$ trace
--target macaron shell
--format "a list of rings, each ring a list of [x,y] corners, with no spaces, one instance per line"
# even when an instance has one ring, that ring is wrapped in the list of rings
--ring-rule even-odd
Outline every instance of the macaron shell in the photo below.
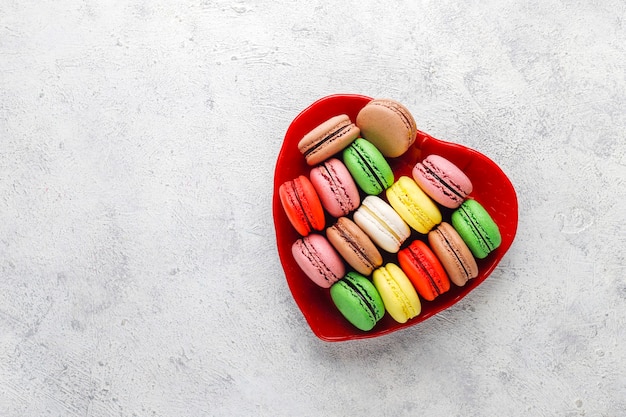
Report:
[[[435,201],[448,208],[458,208],[466,198],[472,191],[473,187],[471,181],[464,172],[455,165],[446,159],[437,155],[430,155],[422,161],[416,164],[412,171],[412,175],[417,184]]]
[[[429,301],[433,300],[438,296],[446,292],[450,289],[450,282],[446,273],[438,258],[424,242],[420,240],[415,240],[407,247],[398,253],[398,261],[401,268],[413,284],[421,297]]]
[[[320,163],[337,153],[341,151],[358,137],[360,133],[360,129],[353,123],[347,115],[344,114],[333,117],[322,123],[304,136],[298,144],[298,148],[305,158],[308,165],[315,165]]]
[[[393,263],[389,263],[377,269],[373,273],[373,283],[382,298],[386,310],[394,320],[400,323],[404,323],[420,314],[421,310],[421,303],[415,289],[406,275],[399,266]]]
[[[310,279],[319,286],[323,288],[328,288],[345,275],[345,266],[341,258],[326,238],[318,234],[312,234],[294,241],[292,248],[292,254],[297,264]]]
[[[409,227],[406,223],[388,203],[376,196],[367,196],[363,201],[361,205],[355,212],[353,216],[354,221],[372,240],[376,244],[384,250],[390,253],[397,253],[404,241],[409,237],[411,232]]]
[[[471,199],[465,201],[459,208],[452,213],[451,220],[453,226],[476,258],[483,259],[501,244],[501,236],[498,227],[484,207],[476,201]]]
[[[392,185],[394,179],[394,175],[392,170],[385,158],[375,146],[363,138],[357,138],[354,142],[343,151],[343,159],[344,163],[357,184],[366,194],[373,195],[377,195]]]
[[[412,179],[406,176],[401,176],[386,192],[387,198],[390,204],[408,225],[418,232],[426,235],[430,230],[442,221],[442,216],[440,210],[436,205]]]
[[[324,208],[334,217],[339,217],[344,216],[357,209],[360,203],[360,195],[354,180],[345,166],[339,159],[332,158],[313,168],[310,173],[310,179],[319,197]]]
[[[469,279],[475,278],[478,274],[478,267],[475,258],[463,240],[454,228],[448,222],[443,222],[428,234],[428,241],[433,252],[436,254],[447,273],[450,280],[457,286],[464,286]]]
[[[383,261],[381,254],[368,236],[351,220],[346,217],[340,217],[335,224],[326,229],[326,233],[328,240],[337,251],[350,266],[363,275],[370,275],[374,269],[382,265]]]
[[[290,181],[283,183],[279,188],[279,194],[282,205],[287,216],[290,222],[300,235],[306,236],[314,230],[322,231],[325,226],[325,216],[321,202],[313,186],[307,177],[302,175]]]
[[[344,278],[333,284],[330,290],[331,299],[343,316],[353,325],[359,329],[365,331],[370,331],[383,316],[385,312],[384,304],[381,297],[373,284],[364,276],[352,271],[347,274]]]
[[[357,116],[356,123],[361,130],[362,136],[374,144],[381,152],[385,157],[397,157],[405,153],[414,142],[416,137],[417,131],[415,120],[408,109],[403,105],[395,100],[387,99],[376,99],[371,101],[361,109]]]

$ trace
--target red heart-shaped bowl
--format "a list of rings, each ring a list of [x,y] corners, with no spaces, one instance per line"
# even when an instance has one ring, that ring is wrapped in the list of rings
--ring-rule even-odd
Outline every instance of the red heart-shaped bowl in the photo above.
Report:
[[[299,141],[308,131],[333,116],[346,113],[354,122],[358,113],[372,98],[359,95],[332,95],[320,99],[299,114],[288,128],[276,164],[274,178],[273,213],[278,251],[288,285],[297,304],[315,335],[326,341],[341,341],[381,336],[419,323],[458,302],[484,281],[492,272],[513,242],[518,222],[518,207],[516,193],[509,179],[495,163],[481,153],[463,146],[439,140],[419,131],[414,145],[402,156],[388,160],[394,171],[396,179],[403,175],[411,176],[411,170],[416,163],[430,154],[438,154],[453,162],[466,173],[473,183],[473,191],[470,197],[475,199],[487,209],[499,227],[502,237],[502,244],[486,258],[478,261],[479,275],[462,287],[452,286],[450,290],[432,301],[421,300],[422,308],[421,314],[403,324],[396,323],[388,314],[368,333],[354,327],[341,315],[332,302],[328,289],[319,288],[302,272],[292,257],[291,250],[292,243],[300,237],[288,221],[280,202],[278,191],[281,184],[302,174],[308,176],[310,169],[297,147]],[[449,221],[450,211],[441,210],[445,221]],[[423,235],[415,233],[406,243],[416,238],[425,239]],[[387,255],[386,261],[397,262],[395,255]],[[327,222],[328,227],[333,220],[329,218]]]

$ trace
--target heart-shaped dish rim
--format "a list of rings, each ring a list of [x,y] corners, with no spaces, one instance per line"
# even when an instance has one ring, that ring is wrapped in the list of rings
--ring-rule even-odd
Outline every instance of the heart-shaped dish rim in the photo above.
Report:
[[[354,122],[360,109],[373,99],[367,96],[351,94],[337,94],[324,97],[316,101],[298,115],[289,126],[276,162],[274,177],[273,210],[277,249],[289,288],[295,301],[315,335],[324,341],[341,341],[376,337],[415,325],[457,303],[478,286],[489,276],[512,244],[516,233],[518,221],[518,210],[517,197],[512,183],[498,165],[484,155],[472,149],[456,144],[436,139],[425,133],[418,131],[415,143],[403,156],[388,159],[397,180],[402,175],[411,176],[411,170],[414,164],[430,154],[439,154],[454,163],[466,173],[473,183],[474,189],[470,197],[475,199],[485,207],[499,227],[502,237],[502,244],[485,259],[477,260],[480,274],[462,287],[452,285],[450,290],[433,301],[421,300],[422,308],[420,315],[402,324],[395,322],[388,314],[369,332],[361,331],[350,324],[339,312],[333,304],[328,289],[319,288],[299,268],[291,254],[291,246],[300,236],[290,224],[281,205],[278,190],[281,184],[302,174],[308,176],[310,169],[297,148],[297,143],[311,129],[333,116],[346,113]],[[424,235],[414,232],[403,247],[416,238],[425,239]],[[444,221],[449,221],[451,211],[441,207]],[[385,262],[394,261],[396,255],[385,255]],[[332,224],[333,218],[327,217],[327,227]]]

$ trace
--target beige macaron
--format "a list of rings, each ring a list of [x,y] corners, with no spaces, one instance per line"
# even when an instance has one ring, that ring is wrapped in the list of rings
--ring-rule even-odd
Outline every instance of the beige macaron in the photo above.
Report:
[[[341,151],[353,142],[359,136],[360,131],[347,115],[342,114],[329,119],[317,126],[305,135],[298,143],[298,148],[305,158],[308,165],[316,165],[331,157],[333,155]]]
[[[358,272],[367,276],[371,274],[374,269],[382,265],[383,261],[381,254],[369,237],[360,227],[347,217],[340,217],[337,222],[326,230],[326,234],[329,241],[345,260],[349,264]]]
[[[359,128],[361,132],[361,136],[375,145],[385,157],[397,157],[405,153],[415,141],[417,133],[416,122],[408,109],[403,105],[395,100],[387,99],[374,99],[364,106],[357,115],[356,124]]]
[[[440,225],[428,233],[428,241],[433,251],[438,257],[445,269],[451,281],[458,286],[464,286],[468,280],[475,278],[478,274],[478,267],[475,259],[470,250],[456,231],[449,223],[443,222]]]

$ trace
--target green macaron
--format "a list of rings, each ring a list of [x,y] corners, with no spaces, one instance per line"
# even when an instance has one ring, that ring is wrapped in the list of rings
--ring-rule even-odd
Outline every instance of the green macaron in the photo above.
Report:
[[[451,220],[453,226],[476,258],[481,259],[485,258],[488,254],[501,245],[501,235],[498,227],[487,211],[481,204],[474,200],[468,199],[456,210],[452,213]]]
[[[373,144],[362,138],[357,138],[354,142],[343,151],[343,159],[344,163],[357,184],[366,194],[373,195],[377,195],[392,185],[394,181],[394,175],[392,170],[385,158],[382,154]]]
[[[336,282],[330,289],[330,294],[334,303],[343,316],[352,324],[359,329],[365,331],[370,331],[383,316],[385,312],[383,301],[375,287],[369,279],[356,272],[352,271],[347,274],[344,278]]]

